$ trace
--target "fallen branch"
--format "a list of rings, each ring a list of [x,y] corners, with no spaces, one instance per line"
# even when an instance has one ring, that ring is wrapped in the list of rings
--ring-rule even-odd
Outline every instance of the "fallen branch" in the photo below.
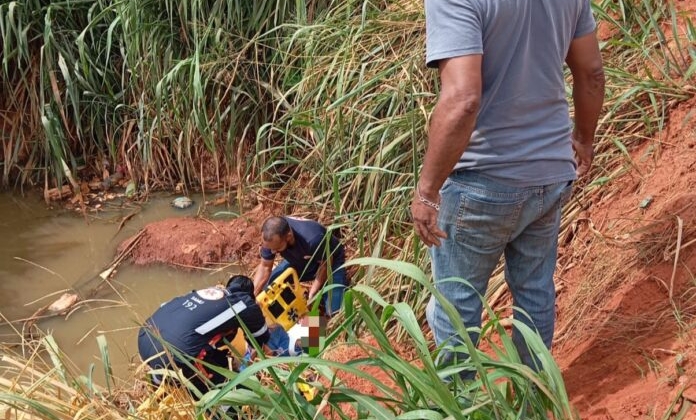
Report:
[[[139,213],[140,209],[138,209],[123,217],[119,224],[119,225],[116,232],[113,236],[114,237],[121,231],[127,221],[131,219],[134,216]]]
[[[80,294],[77,290],[67,291],[57,300],[40,308],[29,317],[15,322],[23,322],[22,332],[25,337],[31,337],[31,333],[37,321],[48,318],[64,314],[71,314],[80,306],[90,301],[90,298],[96,295],[108,281],[110,277],[123,260],[127,258],[133,250],[144,234],[145,230],[142,229],[133,237],[129,243],[112,261],[106,269],[101,272],[98,276],[101,280],[90,290],[80,298]]]

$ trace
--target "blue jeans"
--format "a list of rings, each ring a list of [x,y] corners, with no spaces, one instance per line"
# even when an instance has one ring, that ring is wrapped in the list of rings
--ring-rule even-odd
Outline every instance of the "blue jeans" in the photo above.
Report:
[[[290,356],[290,351],[289,347],[290,345],[290,338],[287,332],[284,330],[282,326],[269,327],[270,338],[267,345],[273,352],[274,356]],[[293,343],[295,352],[299,354],[303,352],[302,348]]]
[[[347,276],[345,268],[340,267],[343,264],[335,264],[332,267],[332,274],[325,282],[324,287],[334,284],[339,285],[323,292],[322,301],[327,314],[330,316],[336,313],[341,308],[344,292],[347,285]],[[266,288],[270,286],[290,265],[287,260],[282,260],[272,271],[268,282]]]
[[[538,332],[547,347],[551,348],[555,319],[555,289],[553,279],[557,253],[557,242],[561,217],[561,207],[567,202],[572,190],[572,181],[536,187],[516,187],[503,184],[471,171],[457,171],[448,178],[440,191],[442,200],[438,223],[449,237],[430,249],[436,289],[454,305],[467,328],[481,327],[482,302],[480,297],[485,295],[490,277],[503,254],[505,258],[505,278],[513,297],[514,317]],[[454,345],[463,343],[436,299],[432,296],[425,313],[437,345],[447,342]],[[535,369],[535,359],[518,331],[513,329],[513,339],[523,363]],[[450,364],[457,355],[443,349],[442,361]],[[469,332],[472,342],[477,343],[478,333]],[[446,281],[453,278],[464,279],[472,286],[456,281]],[[460,374],[465,379],[473,378],[474,372]]]

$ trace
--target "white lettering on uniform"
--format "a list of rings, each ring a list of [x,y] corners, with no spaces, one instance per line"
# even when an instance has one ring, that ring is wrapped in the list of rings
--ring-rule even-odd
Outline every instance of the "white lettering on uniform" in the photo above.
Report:
[[[183,306],[191,311],[193,311],[198,305],[187,299],[182,304]]]

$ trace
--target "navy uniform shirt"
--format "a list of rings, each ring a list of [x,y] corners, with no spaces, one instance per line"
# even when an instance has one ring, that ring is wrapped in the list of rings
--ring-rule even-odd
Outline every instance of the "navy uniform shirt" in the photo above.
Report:
[[[295,269],[302,280],[310,280],[314,279],[321,262],[326,260],[326,245],[327,229],[316,221],[287,217],[284,217],[293,233],[295,243],[279,254]],[[337,267],[343,264],[345,260],[344,247],[335,236],[329,234],[329,250],[333,267]],[[262,246],[260,254],[264,260],[274,260],[276,254]]]
[[[234,284],[228,289],[212,288],[198,290],[176,298],[162,305],[146,322],[139,335],[139,351],[142,358],[146,360],[163,350],[162,340],[168,343],[180,352],[189,356],[198,357],[202,349],[212,349],[209,343],[218,341],[222,338],[233,339],[242,322],[261,346],[269,340],[269,333],[261,310],[253,296],[236,288]],[[150,363],[153,365],[168,366],[166,355],[160,358],[161,363]]]

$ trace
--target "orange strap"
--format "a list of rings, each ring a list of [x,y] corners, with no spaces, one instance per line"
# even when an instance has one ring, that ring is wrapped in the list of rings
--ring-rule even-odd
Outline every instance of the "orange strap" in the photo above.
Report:
[[[206,378],[211,379],[213,376],[213,374],[208,372],[200,361],[203,361],[208,351],[205,346],[204,346],[196,357],[196,360],[194,361],[194,365]],[[207,344],[212,348],[210,349],[215,349],[215,345],[222,339],[223,335],[222,333],[215,335]]]

